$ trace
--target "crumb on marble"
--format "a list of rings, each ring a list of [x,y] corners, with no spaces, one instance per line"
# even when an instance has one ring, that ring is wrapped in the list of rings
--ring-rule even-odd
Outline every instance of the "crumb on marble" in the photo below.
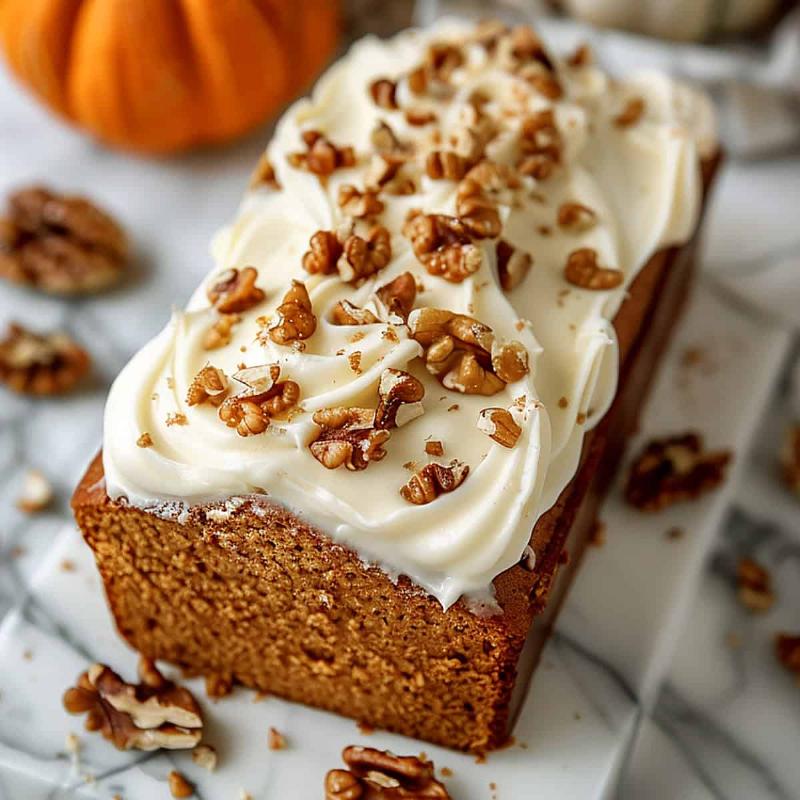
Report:
[[[276,751],[286,749],[287,743],[284,735],[274,727],[270,727],[268,731],[267,742],[269,750]]]

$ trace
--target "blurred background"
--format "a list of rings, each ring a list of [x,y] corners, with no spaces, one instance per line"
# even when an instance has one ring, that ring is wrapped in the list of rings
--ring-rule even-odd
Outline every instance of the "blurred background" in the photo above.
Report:
[[[301,3],[271,2],[275,15],[266,18],[247,12],[248,3],[187,2],[193,39],[187,41],[168,4],[159,0],[54,3],[4,0],[0,4],[0,42],[6,59],[0,75],[0,196],[36,183],[88,197],[124,227],[131,245],[127,265],[107,292],[55,295],[4,268],[0,231],[0,329],[14,321],[41,334],[64,331],[91,355],[91,369],[67,399],[36,398],[0,388],[0,618],[26,599],[31,581],[69,517],[68,497],[101,440],[103,404],[110,382],[134,352],[164,325],[171,304],[182,306],[210,266],[209,242],[221,225],[232,218],[281,108],[310,87],[314,77],[355,39],[368,34],[383,36],[451,14],[534,23],[556,50],[567,52],[587,41],[603,65],[620,74],[635,67],[656,66],[705,87],[717,105],[725,162],[712,203],[702,251],[703,285],[769,341],[776,359],[760,421],[742,461],[734,498],[721,517],[719,535],[700,559],[677,659],[623,768],[620,795],[625,798],[800,798],[800,766],[795,755],[800,735],[800,689],[776,663],[770,642],[778,628],[800,633],[800,353],[796,334],[800,316],[800,7],[784,0],[462,0],[313,0]],[[768,614],[753,614],[736,606],[736,565],[744,556],[755,558],[773,576],[777,602]],[[3,792],[11,769],[0,746],[0,798],[29,796]],[[39,490],[37,508],[19,508],[23,494]],[[44,479],[47,491],[29,481],[31,469]],[[734,339],[725,344],[731,360],[742,345]],[[711,653],[698,636],[715,639]],[[726,643],[736,635],[735,656]]]

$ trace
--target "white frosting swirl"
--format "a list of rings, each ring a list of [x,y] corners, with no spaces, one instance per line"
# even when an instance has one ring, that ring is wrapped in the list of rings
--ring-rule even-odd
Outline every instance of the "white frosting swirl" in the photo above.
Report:
[[[380,221],[392,231],[392,262],[357,290],[333,276],[310,276],[300,266],[310,235],[343,222],[335,197],[342,182],[363,186],[365,157],[355,167],[337,171],[325,186],[314,175],[289,166],[286,154],[301,150],[300,131],[318,128],[334,143],[354,145],[358,156],[368,154],[373,124],[385,118],[400,137],[419,139],[423,130],[406,124],[402,111],[380,110],[371,100],[366,87],[377,76],[399,76],[418,64],[430,40],[464,38],[465,30],[453,22],[429,32],[407,32],[388,42],[364,39],[321,79],[310,99],[301,100],[286,112],[268,151],[283,190],[259,189],[249,192],[234,223],[219,234],[213,246],[215,268],[183,312],[175,312],[168,326],[132,359],[111,388],[105,419],[104,466],[109,495],[144,507],[175,501],[190,504],[251,493],[265,493],[393,574],[405,573],[449,607],[461,594],[486,590],[497,575],[520,559],[536,520],[552,504],[575,471],[584,432],[606,412],[615,392],[618,355],[612,320],[636,271],[660,248],[685,241],[694,230],[701,196],[698,156],[714,148],[713,116],[705,98],[657,74],[645,74],[618,84],[593,67],[572,68],[556,62],[564,96],[553,103],[495,64],[480,45],[466,46],[467,62],[454,73],[455,98],[429,100],[446,131],[472,90],[479,88],[491,98],[487,107],[503,127],[486,152],[494,161],[509,160],[521,113],[552,106],[564,144],[563,168],[545,182],[526,177],[518,203],[501,207],[505,239],[534,256],[534,266],[522,284],[508,294],[499,287],[493,241],[483,240],[481,269],[458,285],[428,274],[399,230],[409,208],[454,214],[456,182],[423,178],[415,195],[383,198],[387,207]],[[331,307],[343,297],[364,306],[376,287],[409,270],[425,285],[415,304],[468,314],[492,327],[499,340],[520,340],[530,355],[531,373],[491,398],[450,392],[425,370],[418,345],[402,325],[335,326],[327,320]],[[324,469],[307,448],[317,431],[310,412],[329,406],[374,406],[378,379],[386,366],[408,370],[425,383],[424,415],[392,434],[386,458],[361,472]],[[219,421],[214,406],[186,404],[187,390],[197,372],[209,361],[230,375],[239,365],[281,364],[283,376],[300,384],[303,413],[256,436],[242,437]],[[214,317],[205,288],[222,269],[255,265],[266,300],[243,316],[228,346],[208,352],[201,342]],[[275,312],[292,278],[305,280],[319,324],[304,352],[255,339],[257,317]],[[422,507],[408,504],[397,491],[410,478],[406,463],[426,464],[425,439],[443,441],[446,460],[457,458],[471,467],[463,486]],[[579,247],[595,247],[602,261],[623,271],[625,285],[608,292],[584,291],[566,284],[562,271],[568,254]],[[522,396],[521,437],[514,448],[505,449],[476,428],[480,410],[490,406],[509,406]],[[578,201],[597,212],[597,225],[585,232],[570,234],[555,224],[556,211],[564,201]],[[633,96],[646,100],[644,119],[627,129],[616,126],[612,119]],[[167,424],[169,414],[185,414],[186,425]],[[360,370],[355,373],[347,356],[360,352]],[[143,431],[150,434],[152,447],[135,444]]]

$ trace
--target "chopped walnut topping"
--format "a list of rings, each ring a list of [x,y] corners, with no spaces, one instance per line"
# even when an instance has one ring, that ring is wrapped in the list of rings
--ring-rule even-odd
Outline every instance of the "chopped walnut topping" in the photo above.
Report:
[[[390,752],[350,745],[343,750],[342,757],[347,769],[332,769],[325,776],[325,800],[399,800],[403,798],[413,799],[450,800],[450,796],[444,786],[435,777],[434,763],[412,756],[397,756]]]
[[[508,69],[515,72],[522,67],[533,63],[541,65],[548,71],[553,71],[553,64],[547,53],[541,40],[534,30],[528,26],[516,26],[512,31],[501,38],[498,44],[498,56]]]
[[[204,744],[199,744],[192,752],[192,762],[212,773],[216,769],[218,762],[218,758],[216,750],[212,746]]]
[[[702,494],[718,487],[724,479],[726,468],[731,459],[731,454],[725,451],[704,453],[700,436],[692,433],[651,441],[632,464],[625,491],[626,501],[643,511],[657,511],[679,501],[696,498]]]
[[[208,299],[221,314],[237,313],[246,311],[263,301],[265,296],[264,292],[255,285],[258,275],[257,271],[252,265],[240,270],[234,268],[226,270],[215,278],[214,283],[208,288],[207,293]]]
[[[76,686],[67,690],[63,698],[64,709],[73,714],[87,714],[86,730],[99,731],[120,750],[190,749],[201,739],[203,722],[200,709],[190,692],[163,677],[152,661],[141,657],[139,665],[140,684],[127,684],[107,666],[96,663],[80,676]]]
[[[428,85],[428,79],[426,67],[422,64],[410,71],[407,76],[407,81],[409,89],[414,95],[422,95],[427,91]]]
[[[331,311],[330,319],[333,324],[338,325],[365,325],[378,323],[379,319],[370,311],[366,309],[359,308],[349,301],[345,299],[337,303]]]
[[[353,167],[356,162],[355,153],[351,146],[337,147],[320,132],[315,130],[309,130],[302,133],[302,138],[306,148],[305,152],[290,153],[287,158],[290,165],[298,169],[305,170],[314,174],[321,178],[326,178],[338,169]]]
[[[361,374],[361,363],[362,353],[359,351],[354,351],[347,356],[350,368],[353,372],[357,374]]]
[[[780,458],[782,473],[785,484],[796,493],[800,494],[800,424],[795,424],[787,430]]]
[[[412,476],[409,480],[400,490],[401,496],[410,503],[417,505],[429,504],[441,494],[451,492],[458,488],[465,480],[469,472],[469,466],[455,459],[450,461],[449,465],[445,465],[435,462],[428,463]]]
[[[171,770],[168,776],[168,783],[171,795],[178,800],[182,800],[191,797],[194,793],[194,787],[179,771]]]
[[[752,558],[740,558],[737,567],[737,596],[742,605],[753,612],[763,612],[769,610],[774,603],[775,598],[772,590],[770,573]]]
[[[260,158],[258,163],[250,178],[249,188],[254,189],[263,186],[276,191],[282,189],[277,179],[274,168],[266,152]]]
[[[359,471],[365,469],[371,462],[381,460],[386,454],[383,446],[390,437],[390,431],[374,428],[375,413],[370,409],[353,407],[349,408],[339,408],[318,409],[313,416],[313,420],[321,429],[319,436],[309,445],[312,455],[324,466],[329,469],[336,469],[344,464],[348,470]]]
[[[189,387],[186,399],[188,405],[192,406],[204,403],[208,400],[213,405],[219,405],[224,399],[228,391],[229,386],[227,377],[223,371],[207,363],[196,375]]]
[[[124,232],[112,217],[84,198],[57,194],[43,187],[34,186],[20,190],[9,196],[7,217],[0,219],[0,277],[54,294],[69,295],[97,292],[117,283],[123,275],[128,257],[128,243]]]
[[[283,300],[276,310],[277,319],[267,332],[270,339],[277,344],[287,345],[310,338],[316,330],[316,317],[313,312],[311,301],[304,283],[294,279],[291,286],[284,296]]]
[[[285,737],[275,727],[269,727],[267,739],[268,748],[273,751],[283,750],[287,746]]]
[[[338,204],[346,215],[360,219],[370,218],[380,214],[384,209],[384,203],[380,200],[376,191],[372,189],[361,191],[351,184],[345,184],[339,187],[338,198]]]
[[[396,316],[405,322],[413,307],[416,298],[417,286],[413,275],[409,272],[404,272],[388,283],[376,289],[376,296],[387,312],[387,317]]]
[[[32,468],[25,473],[21,492],[16,502],[17,508],[25,513],[32,514],[40,512],[50,505],[53,499],[53,490],[50,483],[42,472]]]
[[[375,104],[379,107],[386,110],[396,110],[398,106],[396,97],[397,83],[387,78],[379,78],[371,82],[369,89],[370,96]]]
[[[552,109],[546,109],[527,116],[523,121],[519,143],[521,155],[516,167],[524,175],[528,175],[540,180],[545,180],[550,176],[561,161],[562,140],[555,121],[555,117]]]
[[[167,415],[165,422],[167,426],[184,426],[188,424],[188,419],[183,413],[179,412],[175,412]]]
[[[412,211],[404,224],[403,235],[410,239],[415,255],[430,274],[440,276],[453,283],[459,283],[479,269],[482,257],[479,248],[473,243],[471,235],[464,223],[457,218],[439,214],[424,214],[418,211]]]
[[[423,384],[416,378],[407,372],[388,367],[381,374],[378,391],[379,400],[374,419],[374,424],[377,429],[391,429],[397,427],[402,427],[423,414],[424,410],[421,402],[425,392]]]
[[[352,233],[344,242],[342,254],[337,262],[337,266],[341,279],[348,283],[354,284],[367,278],[384,268],[390,262],[392,253],[390,232],[384,226],[376,225],[371,228],[365,238]]]
[[[422,127],[436,122],[438,119],[437,115],[433,112],[428,110],[411,108],[405,110],[404,116],[407,123],[415,127]]]
[[[508,27],[502,21],[495,19],[483,19],[478,22],[470,38],[476,43],[481,45],[490,53],[494,52],[500,39],[509,32]]]
[[[600,291],[605,291],[617,288],[623,283],[624,276],[621,270],[599,266],[597,251],[592,248],[581,248],[569,254],[564,270],[565,279],[571,284],[587,290]]]
[[[795,673],[800,677],[800,635],[793,635],[786,633],[780,633],[776,635],[775,641],[776,655],[779,661],[786,669]]]
[[[505,240],[501,239],[496,242],[496,254],[499,282],[504,291],[510,291],[520,285],[527,275],[533,263],[533,257],[528,253],[518,249]]]
[[[563,89],[559,81],[550,73],[545,71],[537,64],[523,67],[519,71],[519,75],[538,93],[550,100],[554,101],[560,99],[563,95]]]
[[[522,430],[509,410],[502,408],[488,408],[482,410],[479,415],[477,428],[498,443],[507,448],[513,448],[521,434]]]
[[[229,344],[232,337],[233,329],[241,320],[240,314],[221,314],[205,334],[203,341],[203,345],[204,349],[209,350],[217,349],[225,346]]]
[[[597,215],[592,209],[582,204],[575,202],[566,202],[559,207],[557,217],[557,222],[559,226],[572,232],[582,232],[591,229],[597,223]]]
[[[477,179],[468,176],[459,183],[456,199],[456,209],[460,220],[472,236],[479,239],[484,238],[496,238],[502,230],[502,225],[497,205],[488,195],[483,186]]]
[[[279,381],[281,370],[277,363],[246,368],[234,373],[233,378],[244,386],[244,390],[225,399],[219,407],[218,416],[228,427],[233,427],[242,436],[257,435],[267,430],[271,423],[271,419],[279,416],[295,406],[300,398],[300,386],[292,380]]]
[[[153,440],[150,434],[146,432],[143,432],[136,441],[137,446],[141,448],[145,448],[152,447],[154,444]]]
[[[432,43],[427,50],[424,63],[426,74],[430,80],[445,82],[449,81],[454,71],[464,64],[465,60],[462,50],[454,44],[442,42],[440,43]]]
[[[567,59],[567,64],[571,67],[576,68],[580,68],[588,66],[592,64],[594,59],[592,49],[587,43],[583,43],[576,48],[576,49]]]
[[[401,142],[391,127],[385,121],[381,120],[375,126],[370,135],[370,142],[378,154],[398,158],[405,157],[408,152],[408,146]]]
[[[513,383],[521,379],[528,373],[529,369],[527,352],[522,344],[516,341],[501,344],[493,343],[491,354],[491,364],[496,375],[506,383]]]
[[[16,392],[32,395],[53,395],[69,392],[88,373],[91,363],[88,353],[66,334],[59,332],[39,335],[15,323],[10,323],[5,340],[0,340],[0,380]]]
[[[444,454],[444,448],[443,443],[439,440],[430,440],[425,443],[425,454],[436,457],[442,457]]]
[[[310,250],[305,253],[302,260],[302,264],[305,270],[311,274],[330,274],[336,271],[336,263],[341,255],[343,249],[340,241],[334,232],[320,230],[313,234],[309,241]]]
[[[447,150],[433,150],[427,156],[425,166],[426,172],[429,177],[434,180],[449,180],[453,181],[460,180],[466,173],[469,167],[468,160],[455,152]]]
[[[645,102],[643,98],[638,97],[628,100],[621,112],[614,118],[614,124],[619,127],[631,127],[640,121],[645,111]]]

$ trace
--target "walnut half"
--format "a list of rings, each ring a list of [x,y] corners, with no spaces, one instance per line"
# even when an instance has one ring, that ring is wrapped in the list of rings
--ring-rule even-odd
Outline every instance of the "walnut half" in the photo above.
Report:
[[[469,472],[469,466],[455,459],[446,465],[435,462],[428,463],[412,476],[409,480],[400,490],[401,496],[410,503],[417,505],[429,504],[441,494],[451,492],[458,488],[465,480]]]
[[[424,214],[416,209],[410,213],[403,227],[403,233],[411,242],[416,257],[431,275],[439,276],[450,282],[459,283],[479,269],[482,259],[481,250],[473,243],[473,237],[465,224],[457,218],[441,214]]]
[[[304,283],[294,279],[290,288],[285,295],[281,304],[277,309],[277,320],[268,330],[268,336],[274,342],[281,345],[289,345],[309,338],[316,330],[316,318],[313,312],[311,301]]]
[[[80,676],[76,685],[65,692],[63,702],[65,709],[72,714],[86,714],[86,729],[99,732],[121,750],[191,749],[198,744],[202,736],[203,720],[199,706],[189,691],[164,678],[151,660],[141,658],[139,666],[140,684],[127,684],[107,666],[96,663]]]

